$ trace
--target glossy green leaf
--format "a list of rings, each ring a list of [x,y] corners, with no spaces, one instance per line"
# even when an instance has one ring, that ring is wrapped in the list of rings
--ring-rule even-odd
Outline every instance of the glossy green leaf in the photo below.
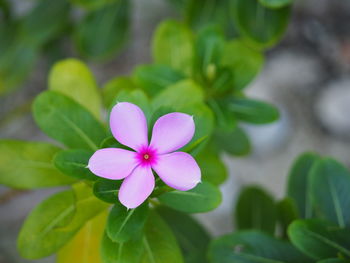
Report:
[[[154,98],[153,103],[153,108],[157,109],[158,108],[163,106],[172,107],[175,109],[182,108],[194,104],[198,103],[202,103],[204,99],[204,94],[200,86],[198,86],[194,81],[187,79],[189,80],[184,80],[177,83],[168,87],[161,92]],[[186,94],[186,96],[183,95]]]
[[[216,72],[215,71],[220,61],[224,45],[224,36],[218,27],[212,26],[207,26],[199,32],[195,42],[195,69],[197,69],[201,79],[205,81],[212,82],[216,76]]]
[[[102,140],[106,137],[106,133],[104,127],[94,118],[90,112],[74,101],[66,96],[54,91],[47,91],[40,94],[35,100],[33,106],[34,119],[40,128],[49,136],[61,142],[67,146],[72,148],[76,148],[97,150],[98,146]]]
[[[118,199],[118,194],[120,186],[122,181],[120,180],[117,181],[101,178],[95,182],[93,186],[93,192],[95,196],[101,200],[106,202],[109,203],[115,203],[119,202]]]
[[[223,236],[212,242],[209,251],[209,258],[211,263],[232,263],[234,262],[247,263],[308,263],[312,261],[302,254],[291,245],[290,243],[276,239],[271,236],[259,231],[241,231]]]
[[[153,40],[152,47],[153,58],[156,63],[163,64],[170,66],[175,69],[183,72],[188,75],[192,72],[193,52],[193,38],[191,30],[181,23],[173,20],[168,20],[161,23],[156,30]]]
[[[118,94],[121,90],[131,90],[136,89],[136,86],[132,79],[128,77],[116,77],[109,81],[103,86],[102,93],[103,98],[104,106],[109,109],[110,108],[116,103],[116,98]]]
[[[84,182],[80,182],[73,185],[73,189],[76,201],[75,202],[75,212],[72,218],[68,224],[62,227],[62,231],[75,231],[75,229],[79,229],[85,222],[89,220],[108,207],[108,204],[98,199],[93,195],[91,187]]]
[[[118,51],[119,51],[125,42],[129,32],[130,4],[128,0],[119,0],[104,6],[96,10],[89,12],[76,27],[76,44],[80,52],[87,57],[91,59],[104,59],[113,55]]]
[[[276,227],[277,219],[277,207],[271,195],[264,190],[258,187],[254,186],[249,186],[244,188],[239,195],[237,203],[234,212],[236,227],[243,230],[248,229],[252,229],[264,231],[273,235],[275,231]]]
[[[68,18],[70,9],[69,4],[67,0],[54,1],[48,0],[39,0],[32,10],[25,16],[23,17],[19,27],[19,31],[18,33],[20,42],[25,42],[27,45],[37,47],[41,46],[58,35],[60,33],[67,27],[69,19]]]
[[[66,150],[58,152],[55,156],[53,162],[56,168],[66,175],[79,179],[86,180],[96,180],[99,178],[95,175],[87,168],[88,162],[94,151],[84,150],[77,150]]]
[[[238,90],[245,88],[250,82],[252,82],[261,70],[264,62],[264,58],[262,53],[249,47],[241,40],[236,39],[226,43],[223,53],[226,54],[222,58],[221,63],[225,66],[229,67],[233,75],[233,87]]]
[[[79,103],[91,112],[97,119],[101,119],[101,99],[100,94],[97,88],[96,82],[91,72],[87,66],[82,62],[76,59],[66,59],[56,63],[51,70],[49,76],[49,89],[55,91],[60,92],[74,100]]]
[[[235,129],[236,129],[237,125],[237,121],[235,116],[231,111],[227,110],[228,106],[227,99],[208,99],[208,104],[215,116],[217,128],[217,130],[220,130],[226,133]]]
[[[203,226],[199,224],[199,222],[190,216],[184,213],[176,211],[166,207],[161,206],[156,209],[159,214],[165,221],[169,226],[173,232],[182,250],[184,257],[185,263],[204,263],[208,262],[206,258],[207,250],[209,245],[210,239],[209,235]]]
[[[333,222],[338,224],[341,227],[350,226],[350,197],[349,193],[350,185],[350,171],[340,163],[330,158],[325,158],[318,161],[312,168],[310,176],[310,192],[313,205],[318,212],[324,217]]]
[[[61,227],[69,223],[75,211],[75,201],[74,192],[68,189],[67,191],[61,192],[54,195],[45,200],[34,208],[25,221],[19,234],[18,241],[18,250],[22,257],[30,259],[35,259],[48,256],[60,249],[66,242],[72,238],[78,229],[74,231],[62,231]]]
[[[230,154],[237,156],[243,156],[249,154],[251,150],[251,145],[248,137],[244,130],[237,126],[234,130],[230,131],[216,130],[214,136],[215,142],[222,150],[227,152]]]
[[[60,148],[50,144],[42,142],[29,142],[14,140],[0,140],[0,183],[9,187],[25,189],[48,187],[72,184],[75,180],[63,174],[54,167],[52,160],[55,154],[60,151]]]
[[[223,183],[226,179],[228,175],[228,173],[225,165],[218,154],[213,148],[209,146],[204,149],[196,156],[196,160],[198,164],[201,169],[202,175],[202,180],[210,183],[217,186]]]
[[[235,21],[235,25],[244,40],[248,41],[248,43],[258,47],[269,47],[276,43],[283,35],[289,22],[290,12],[290,7],[285,7],[277,9],[271,9],[263,6],[256,0],[233,0],[231,6],[231,12]]]
[[[221,193],[218,188],[211,184],[207,182],[202,182],[197,185],[194,189],[187,191],[181,191],[177,190],[163,194],[159,196],[159,200],[164,204],[176,210],[188,213],[198,213],[207,212],[212,210],[219,206],[222,200]]]
[[[297,206],[299,213],[302,218],[309,218],[313,215],[313,210],[311,201],[310,197],[310,172],[313,165],[321,158],[317,154],[311,153],[306,152],[299,156],[293,164],[288,176],[287,195],[294,200]]]
[[[288,234],[291,241],[298,249],[315,260],[319,260],[327,258],[337,257],[339,254],[350,258],[350,239],[347,230],[339,228],[334,224],[329,222],[316,219],[308,219],[304,220],[296,220],[288,227]]]
[[[284,238],[288,237],[287,236],[287,229],[290,224],[295,220],[299,218],[298,208],[297,208],[296,204],[292,198],[288,197],[286,197],[277,203],[278,219],[278,221],[280,225],[282,233],[281,233]]]
[[[184,263],[180,248],[177,243],[174,235],[169,227],[159,215],[152,211],[149,216],[145,226],[144,233],[143,241],[144,251],[140,263]]]
[[[242,121],[254,124],[263,124],[270,123],[276,121],[279,117],[279,113],[276,107],[272,105],[262,101],[245,98],[233,98],[229,100],[229,104],[228,106],[230,111],[233,112],[236,117],[237,118]]]
[[[54,253],[70,240],[85,223],[99,213],[107,208],[107,205],[94,197],[91,193],[91,188],[83,183],[79,183],[73,186],[73,190],[69,190],[57,193],[44,201],[34,208],[27,218],[23,225],[18,238],[18,248],[20,253],[24,258],[35,259],[45,257]]]
[[[202,1],[194,0],[186,0],[183,7],[184,11],[184,16],[185,20],[192,28],[196,29],[200,29],[208,25],[217,24],[223,29],[227,29],[230,23],[231,17],[229,13],[230,0],[200,0]]]
[[[79,231],[63,248],[58,251],[57,256],[56,263],[101,263],[100,248],[105,226],[107,215],[107,211],[104,211],[87,222]]]
[[[276,9],[284,7],[292,4],[293,2],[293,0],[259,0],[260,4],[268,8]]]
[[[139,235],[143,228],[148,216],[149,208],[148,202],[144,202],[141,206],[133,209],[128,209],[119,203],[115,204],[110,213],[107,222],[106,231],[110,239],[114,242],[122,243],[128,241],[134,237]]]
[[[101,253],[102,263],[123,263],[121,262],[130,263],[139,263],[143,252],[144,251],[143,240],[142,236],[131,240],[125,243],[118,243],[114,242],[108,237],[107,233],[105,233],[102,240],[101,249]]]
[[[136,67],[133,74],[133,78],[136,84],[137,85],[145,90],[145,92],[151,96],[155,96],[164,89],[169,86],[172,85],[181,80],[185,78],[181,71],[177,71],[170,67],[165,65],[155,64],[149,65],[144,65]]]

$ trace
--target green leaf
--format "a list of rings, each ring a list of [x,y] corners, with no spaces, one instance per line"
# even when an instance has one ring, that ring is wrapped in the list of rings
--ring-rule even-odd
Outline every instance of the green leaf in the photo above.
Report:
[[[188,215],[184,213],[179,212],[166,207],[161,206],[156,209],[159,214],[165,221],[169,226],[173,232],[175,236],[178,241],[183,253],[185,262],[188,263],[204,263],[208,262],[206,258],[207,250],[209,245],[210,239],[209,235],[203,226],[198,223],[195,219]]]
[[[188,213],[198,213],[207,212],[212,210],[219,206],[222,200],[221,193],[218,188],[211,184],[207,182],[202,182],[197,185],[194,189],[187,191],[182,191],[176,190],[171,192],[165,193],[158,197],[161,202],[166,205],[176,210]]]
[[[74,231],[81,228],[85,223],[85,222],[89,220],[108,207],[109,205],[102,201],[98,199],[93,195],[91,187],[84,182],[81,182],[73,185],[73,189],[76,200],[75,205],[75,212],[70,222],[61,229],[63,231]]]
[[[237,126],[234,130],[230,131],[216,130],[214,134],[215,143],[218,145],[219,149],[221,149],[224,151],[228,152],[230,154],[237,156],[243,156],[249,154],[251,150],[251,145],[248,137],[244,131],[244,130]]]
[[[165,65],[155,64],[149,65],[144,65],[136,67],[133,74],[133,78],[136,84],[144,90],[151,96],[155,96],[164,89],[169,86],[185,78],[182,72],[177,71],[170,67]]]
[[[237,126],[237,121],[235,115],[231,112],[227,110],[228,106],[227,103],[227,99],[209,99],[207,103],[208,103],[214,114],[216,119],[217,129],[217,130],[221,130],[224,132],[228,132],[234,130]]]
[[[140,263],[183,263],[183,260],[180,249],[172,232],[168,225],[164,221],[159,215],[152,211],[149,216],[144,229],[145,233],[143,239],[144,252]]]
[[[110,213],[107,222],[106,231],[110,239],[114,242],[122,243],[128,241],[134,237],[140,234],[143,228],[148,216],[149,209],[147,201],[140,206],[136,208],[132,209],[128,209],[119,203],[115,204]]]
[[[256,186],[248,186],[243,189],[240,194],[234,211],[236,227],[241,230],[252,229],[264,231],[273,235],[275,231],[277,220],[277,208],[275,202],[270,194],[260,188]]]
[[[230,15],[228,9],[229,11],[230,0],[204,0],[200,1],[196,0],[186,0],[183,7],[184,11],[184,17],[186,22],[193,28],[197,30],[202,28],[207,25],[218,24],[222,29],[227,29],[231,19]]]
[[[74,101],[66,96],[54,91],[47,91],[40,94],[35,100],[33,106],[34,119],[40,128],[49,136],[65,144],[67,147],[84,149],[97,150],[100,143],[106,136],[105,128],[94,118],[90,112]]]
[[[143,242],[142,236],[131,240],[125,243],[118,243],[114,242],[108,237],[107,233],[105,233],[102,240],[101,249],[101,257],[103,263],[123,263],[121,262],[130,263],[139,263],[143,252],[144,251]]]
[[[293,0],[259,0],[259,3],[264,6],[268,8],[276,9],[284,7],[292,4],[293,2]]]
[[[293,247],[290,243],[276,239],[271,236],[259,231],[241,231],[223,236],[212,242],[209,251],[209,258],[211,263],[231,263],[233,262],[248,263],[309,263],[310,259],[306,257]]]
[[[299,218],[299,215],[297,207],[293,199],[289,197],[286,197],[277,203],[278,217],[278,221],[280,224],[282,235],[285,239],[287,236],[287,229],[290,224],[295,220]]]
[[[6,49],[1,52],[0,65],[0,95],[5,94],[18,87],[25,79],[30,73],[35,65],[36,60],[38,56],[38,52],[37,49],[30,46],[28,46],[21,42],[12,43],[10,47]]]
[[[301,251],[315,260],[319,260],[327,258],[337,257],[339,254],[350,258],[350,239],[348,234],[348,230],[341,229],[334,224],[329,222],[316,219],[307,219],[305,220],[296,220],[288,227],[288,234],[292,243]]]
[[[131,78],[127,77],[116,77],[109,81],[103,86],[102,93],[104,105],[107,109],[111,108],[116,102],[116,98],[118,94],[121,90],[131,90],[136,89],[136,88],[135,84]]]
[[[84,150],[65,150],[57,153],[55,156],[53,161],[56,168],[66,175],[79,179],[86,180],[96,180],[99,178],[95,175],[87,168],[88,162],[93,153],[92,151]]]
[[[120,0],[70,0],[70,1],[72,4],[80,6],[84,8],[89,11],[90,10],[95,10],[101,8],[106,5],[119,1]]]
[[[52,160],[55,154],[60,151],[60,148],[50,144],[41,142],[29,142],[13,140],[0,140],[0,183],[9,187],[25,189],[48,187],[72,184],[75,180],[66,176],[57,170],[52,163]]]
[[[343,259],[333,258],[335,259],[324,259],[326,260],[317,261],[317,263],[349,263],[349,260]]]
[[[99,248],[100,248],[107,216],[107,210],[106,212],[101,213],[90,220],[79,231],[62,249],[58,251],[57,256],[56,263],[69,263],[73,262],[90,263],[101,263],[101,257]]]
[[[91,72],[87,66],[82,62],[76,59],[66,59],[59,62],[55,63],[49,74],[49,89],[55,91],[60,92],[68,97],[69,97],[79,103],[87,109],[94,115],[96,119],[101,119],[101,99],[100,94],[97,88],[96,82]]]
[[[74,192],[70,190],[67,190],[54,195],[45,200],[34,208],[25,221],[19,234],[18,241],[18,249],[22,257],[29,259],[35,259],[48,256],[60,249],[66,242],[72,238],[78,229],[74,231],[62,231],[61,227],[67,224],[71,219],[75,211],[75,201]]]
[[[195,55],[196,53],[195,62],[195,67],[199,72],[201,79],[205,81],[212,82],[216,76],[215,71],[220,61],[224,45],[224,36],[218,27],[214,26],[207,26],[200,31],[196,39],[195,46]]]
[[[196,158],[198,164],[201,169],[202,173],[202,180],[210,183],[217,186],[223,183],[226,179],[228,175],[227,170],[225,165],[218,154],[213,148],[213,147],[208,146],[199,153]]]
[[[285,7],[277,9],[271,9],[263,6],[256,0],[233,0],[231,6],[231,11],[235,21],[235,25],[245,41],[257,47],[262,48],[270,47],[280,40],[284,33],[288,24],[291,10],[290,7]]]
[[[114,204],[118,202],[118,193],[121,183],[121,181],[108,180],[108,179],[101,178],[94,183],[93,188],[93,192],[96,197],[105,202]]]
[[[107,205],[94,197],[91,193],[91,188],[83,183],[74,184],[74,189],[58,193],[45,200],[36,207],[32,211],[24,223],[20,232],[18,240],[18,248],[21,255],[26,258],[31,259],[35,259],[48,256],[56,252],[74,236],[77,232],[87,221],[95,216],[99,213],[107,208]]]
[[[168,20],[161,23],[156,30],[153,39],[152,48],[153,58],[156,63],[163,64],[167,65],[177,70],[179,70],[189,75],[192,69],[193,55],[193,38],[191,30],[181,23],[173,20]]]
[[[306,152],[299,156],[293,164],[288,176],[287,195],[294,200],[297,206],[299,213],[302,218],[309,218],[313,215],[313,210],[310,197],[310,173],[311,169],[316,162],[320,159],[320,156],[316,154]]]
[[[204,99],[204,95],[203,91],[200,86],[199,86],[194,82],[189,79],[188,80],[184,80],[177,83],[168,87],[158,94],[154,99],[152,104],[154,109],[164,106],[171,107],[175,109],[182,108],[194,104],[198,103],[202,103]],[[186,94],[186,96],[183,95]]]
[[[130,4],[128,0],[118,0],[113,3],[106,5],[99,9],[89,12],[76,27],[76,38],[75,38],[77,47],[83,55],[91,59],[104,59],[110,57],[120,50],[124,43],[129,33],[130,8]]]
[[[310,176],[310,187],[312,202],[314,207],[323,216],[329,220],[337,224],[341,227],[350,226],[350,197],[349,193],[350,185],[350,171],[340,163],[330,158],[325,158],[318,161],[312,168]]]
[[[264,57],[262,53],[251,48],[244,44],[245,43],[241,40],[236,39],[229,42],[227,42],[224,48],[222,59],[221,61],[222,65],[229,67],[233,75],[233,85],[236,90],[241,90],[247,86],[258,74],[261,70],[264,62]]]
[[[39,47],[46,43],[50,40],[54,38],[66,28],[68,24],[70,7],[68,1],[64,0],[59,1],[43,0],[39,0],[32,10],[23,18],[20,24],[18,34],[20,39],[17,41],[23,42],[30,46]]]
[[[244,98],[233,98],[229,100],[229,104],[228,106],[230,111],[234,113],[237,118],[242,121],[254,124],[263,124],[270,123],[276,121],[279,117],[279,113],[277,108],[272,105],[262,101]]]

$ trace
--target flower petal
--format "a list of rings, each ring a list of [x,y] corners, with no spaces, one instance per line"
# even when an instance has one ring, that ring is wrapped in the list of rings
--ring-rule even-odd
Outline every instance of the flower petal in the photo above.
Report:
[[[115,180],[124,178],[131,174],[131,173],[137,164],[136,153],[131,151],[126,150],[117,148],[104,148],[106,149],[101,149],[97,151],[93,154],[89,160],[88,167],[91,171],[98,176],[109,179]]]
[[[121,102],[114,106],[111,112],[110,119],[110,125],[113,136],[122,144],[127,146],[137,151],[142,147],[148,145],[148,134],[147,121],[145,116],[142,110],[137,106],[133,104],[126,102]]]
[[[170,154],[160,155],[156,164],[152,166],[162,180],[169,186],[178,190],[185,191],[189,190],[195,187],[201,180],[201,172],[199,167],[197,163],[193,157],[189,154],[184,152],[175,152]]]
[[[154,188],[155,184],[155,179],[151,169],[149,166],[145,167],[139,166],[135,168],[132,174],[125,179],[122,184],[120,188],[118,196],[120,201],[125,207],[130,208],[135,208],[142,204],[152,192]]]
[[[155,149],[158,154],[162,154],[172,152],[182,147],[188,143],[192,138],[194,134],[195,130],[195,126],[194,122],[193,117],[187,114],[175,112],[167,114],[159,118],[156,122],[153,128],[152,137],[150,147]]]

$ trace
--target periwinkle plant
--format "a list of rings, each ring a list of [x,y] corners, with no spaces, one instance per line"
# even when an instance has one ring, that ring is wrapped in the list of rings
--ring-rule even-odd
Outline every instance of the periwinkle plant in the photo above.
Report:
[[[263,65],[263,49],[275,43],[284,31],[290,8],[290,0],[277,4],[267,0],[234,0],[230,6],[245,12],[233,12],[236,28],[236,36],[229,40],[221,27],[207,25],[196,32],[191,28],[197,28],[202,14],[196,12],[197,1],[191,1],[185,6],[187,23],[168,20],[160,24],[155,33],[152,45],[153,64],[137,66],[130,76],[119,76],[105,84],[101,93],[92,74],[85,64],[76,59],[62,60],[54,65],[49,76],[48,90],[38,95],[33,104],[34,120],[42,131],[56,142],[32,142],[13,140],[0,140],[0,183],[10,187],[24,189],[63,186],[68,188],[53,195],[36,206],[25,221],[18,238],[18,249],[23,258],[36,259],[57,254],[57,262],[106,263],[165,263],[246,262],[304,262],[311,252],[305,256],[294,247],[270,236],[275,232],[277,218],[284,218],[280,236],[286,237],[286,225],[295,219],[293,202],[287,199],[278,206],[282,209],[277,214],[273,199],[262,191],[256,194],[256,188],[244,195],[250,202],[240,201],[236,214],[239,223],[238,227],[260,229],[270,234],[239,233],[214,240],[209,248],[211,236],[189,213],[203,213],[214,209],[222,202],[219,187],[228,176],[219,154],[224,151],[234,155],[244,155],[250,152],[249,139],[239,124],[243,122],[254,124],[270,123],[278,119],[278,110],[270,104],[249,98],[244,94],[244,90],[256,77]],[[246,19],[252,8],[270,14],[265,20],[259,22],[260,31]],[[249,225],[256,211],[271,211],[260,225]],[[345,229],[348,221],[346,210],[340,215],[338,209],[332,214]],[[333,251],[326,256],[348,257],[346,247]],[[296,235],[290,234],[292,243],[303,252],[312,250],[294,242]],[[100,16],[91,16],[85,20],[88,25]],[[342,184],[346,187],[348,179],[343,178]],[[297,192],[294,199],[306,194]],[[263,209],[248,209],[253,205]],[[312,259],[324,258],[313,254]],[[347,203],[338,203],[342,209]],[[293,223],[288,232],[293,233]],[[224,7],[229,1],[222,1]]]

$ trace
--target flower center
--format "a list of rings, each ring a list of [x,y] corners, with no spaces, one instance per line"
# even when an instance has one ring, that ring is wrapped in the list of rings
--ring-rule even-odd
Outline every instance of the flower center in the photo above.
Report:
[[[157,154],[155,150],[147,146],[142,148],[137,152],[137,159],[140,165],[147,166],[151,165],[156,163],[157,159],[158,159]]]

